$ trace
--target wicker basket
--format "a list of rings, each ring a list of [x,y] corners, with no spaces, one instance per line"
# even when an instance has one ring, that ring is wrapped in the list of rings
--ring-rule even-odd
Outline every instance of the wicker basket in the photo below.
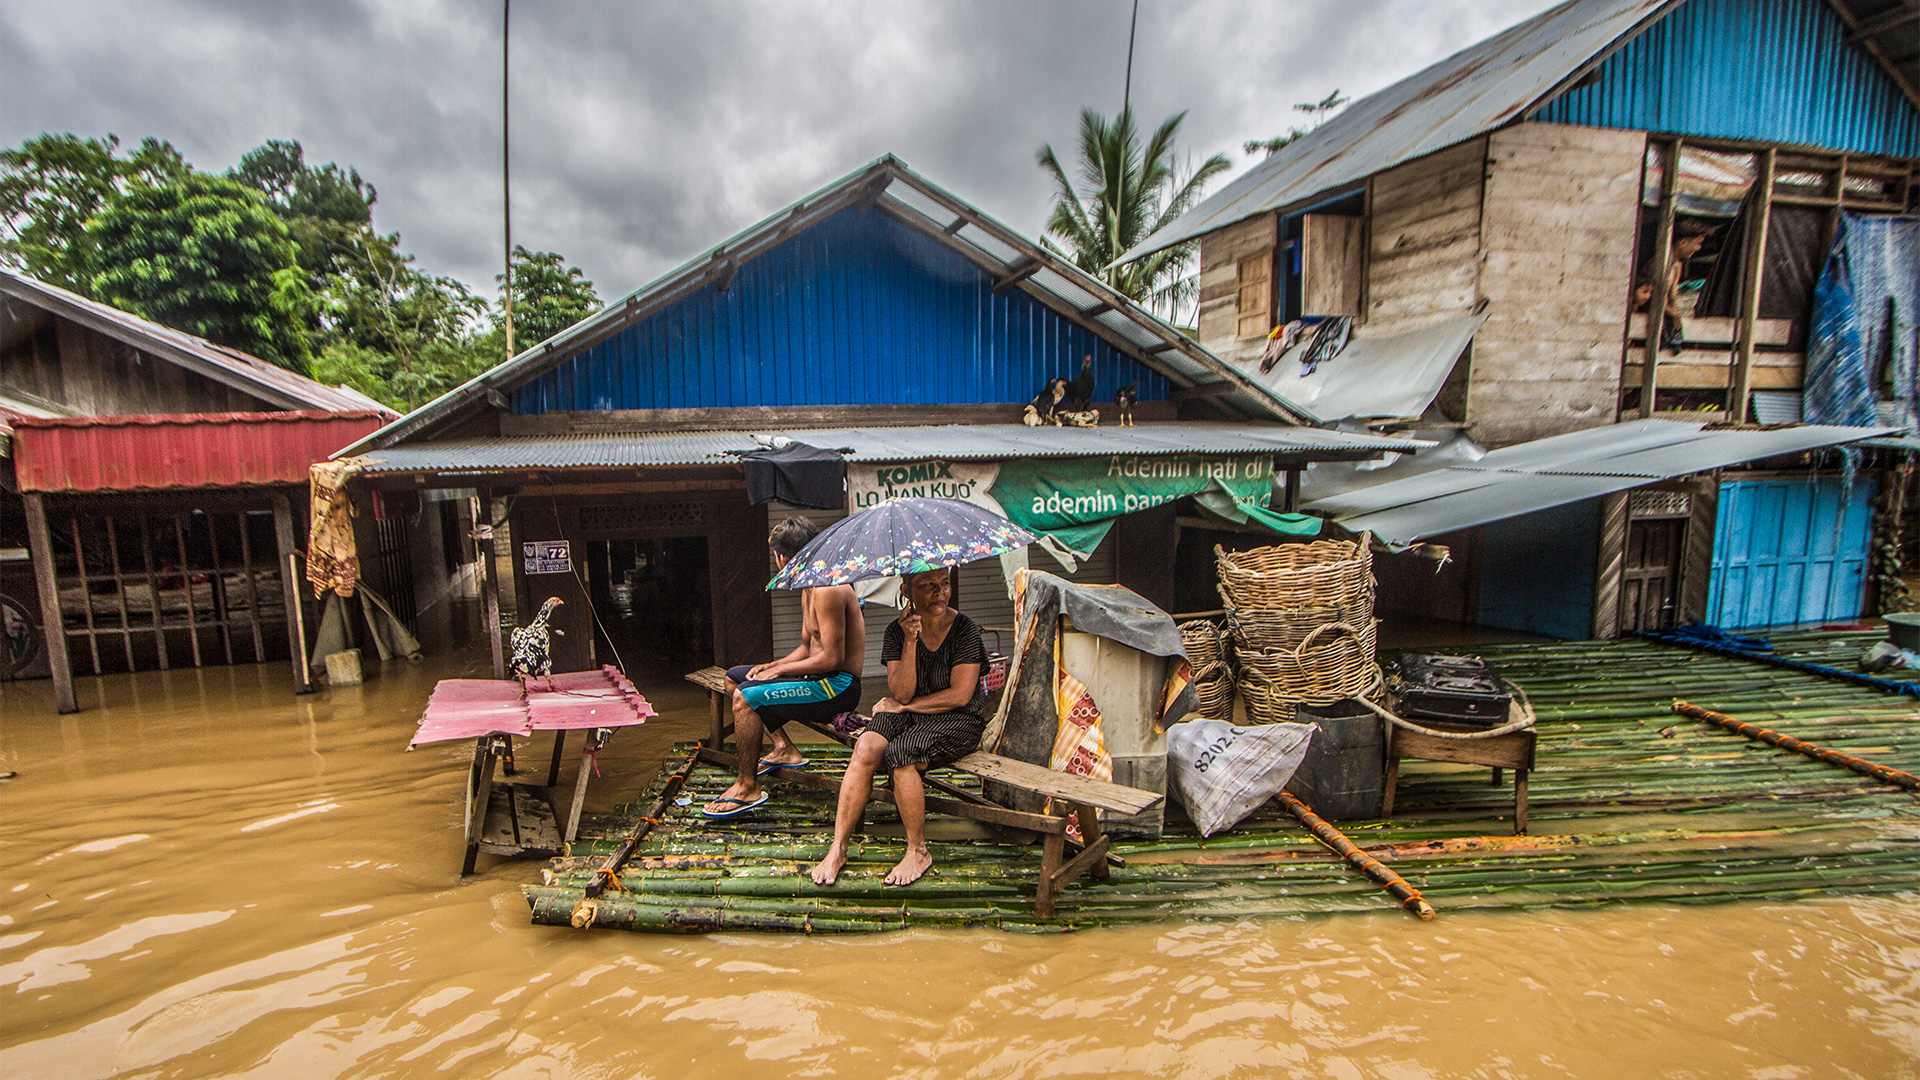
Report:
[[[1376,623],[1370,619],[1358,626],[1348,623],[1328,623],[1316,628],[1296,649],[1268,651],[1245,649],[1235,650],[1237,687],[1252,723],[1291,722],[1297,704],[1328,704],[1358,696],[1372,688],[1379,676],[1375,662],[1377,638]]]
[[[1357,627],[1371,623],[1373,614],[1371,603],[1355,602],[1342,607],[1256,607],[1235,609],[1228,614],[1227,625],[1235,649],[1265,652],[1290,651],[1299,647],[1314,630],[1331,623],[1346,623]]]
[[[1228,641],[1218,625],[1210,620],[1194,620],[1178,626],[1193,672],[1194,686],[1198,698],[1200,715],[1211,719],[1232,720],[1235,683],[1233,672],[1228,660]]]
[[[1265,607],[1340,607],[1373,602],[1374,584],[1371,568],[1370,534],[1363,534],[1357,542],[1325,540],[1308,543],[1279,545],[1231,553],[1215,545],[1220,594],[1230,609]]]

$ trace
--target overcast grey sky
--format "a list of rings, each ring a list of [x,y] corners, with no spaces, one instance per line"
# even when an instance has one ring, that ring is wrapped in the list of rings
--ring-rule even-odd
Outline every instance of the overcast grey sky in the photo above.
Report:
[[[605,299],[622,294],[830,180],[888,152],[1023,232],[1036,234],[1049,202],[1049,186],[1033,159],[1043,141],[1069,155],[1081,107],[1116,113],[1121,102],[1130,0],[648,3],[607,0],[514,0],[512,56],[515,241],[562,254],[585,270]],[[355,166],[379,191],[375,226],[398,232],[423,267],[489,289],[500,258],[499,138],[501,3],[488,0],[0,0],[0,146],[48,131],[168,138],[200,169],[219,170],[270,137],[301,140],[311,161]],[[1338,88],[1358,98],[1550,5],[1548,0],[1141,0],[1133,79],[1134,106],[1146,123],[1188,109],[1183,148],[1198,156],[1224,150],[1242,168],[1241,144],[1304,122],[1290,107]]]

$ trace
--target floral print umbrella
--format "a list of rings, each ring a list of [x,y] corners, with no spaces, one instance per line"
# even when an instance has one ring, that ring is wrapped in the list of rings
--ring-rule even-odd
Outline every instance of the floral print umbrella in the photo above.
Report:
[[[976,561],[1036,542],[1035,534],[994,513],[967,502],[952,499],[901,498],[863,510],[823,530],[770,581],[768,588],[799,589],[916,573]]]

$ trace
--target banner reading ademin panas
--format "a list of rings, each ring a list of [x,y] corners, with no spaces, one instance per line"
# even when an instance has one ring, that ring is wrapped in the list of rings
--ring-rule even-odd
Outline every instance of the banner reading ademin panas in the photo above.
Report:
[[[896,497],[958,498],[992,510],[1036,532],[1052,535],[1064,547],[1084,555],[1095,549],[1117,516],[1152,508],[1181,497],[1211,493],[1211,500],[1265,508],[1273,482],[1271,456],[1259,453],[1236,455],[1116,455],[1094,458],[1034,458],[982,463],[933,460],[914,463],[850,464],[848,473],[849,511],[856,511]]]

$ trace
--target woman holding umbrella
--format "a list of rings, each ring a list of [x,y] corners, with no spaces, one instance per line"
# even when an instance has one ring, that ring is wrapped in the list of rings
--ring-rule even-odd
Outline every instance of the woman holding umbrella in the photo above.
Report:
[[[886,630],[880,657],[886,665],[889,695],[875,705],[872,722],[858,738],[840,788],[832,846],[810,875],[817,884],[832,885],[845,865],[848,840],[869,799],[875,774],[883,769],[891,775],[894,799],[906,833],[907,853],[885,878],[887,885],[908,885],[924,874],[932,862],[925,840],[924,769],[951,763],[976,749],[987,721],[986,694],[980,678],[988,657],[980,630],[968,616],[951,608],[951,570],[944,568],[906,575],[902,586],[910,605]]]
[[[1038,537],[998,514],[961,500],[903,497],[858,512],[824,530],[777,573],[768,588],[810,588],[899,575],[910,606],[887,630],[881,655],[887,669],[888,695],[875,706],[873,721],[856,741],[852,759],[841,783],[834,837],[828,856],[811,873],[816,884],[832,884],[845,866],[848,840],[871,793],[874,774],[884,769],[892,776],[894,797],[908,838],[908,853],[886,877],[887,884],[908,885],[932,865],[925,841],[924,769],[954,761],[975,749],[986,722],[985,693],[979,679],[987,658],[977,625],[951,606],[951,567],[1001,554],[1033,543]]]

